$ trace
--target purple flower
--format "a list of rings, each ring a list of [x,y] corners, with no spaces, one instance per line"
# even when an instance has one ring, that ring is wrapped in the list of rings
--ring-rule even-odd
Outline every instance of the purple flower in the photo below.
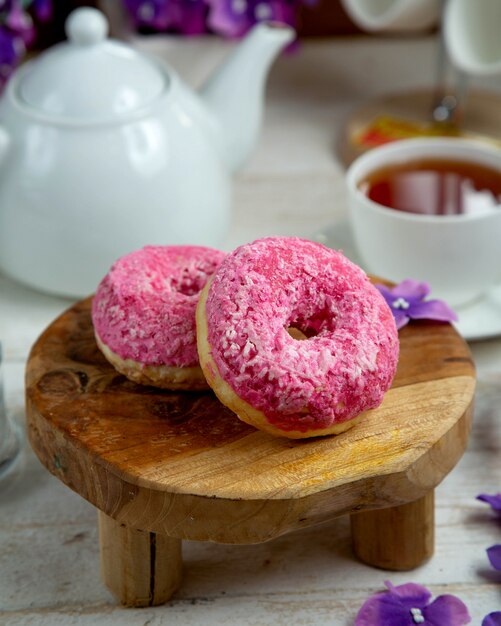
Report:
[[[273,21],[295,26],[297,18],[298,6],[302,3],[310,5],[316,4],[319,0],[121,0],[137,27],[144,27],[158,31],[174,31],[186,34],[197,34],[210,30],[226,37],[235,38],[243,36],[256,22]]]
[[[486,494],[481,494],[477,496],[478,500],[488,503],[491,507],[494,512],[501,516],[501,493],[492,495]]]
[[[501,613],[500,611],[496,611],[491,613],[486,616],[485,617],[482,622],[482,626],[501,626]]]
[[[12,6],[7,15],[5,21],[5,26],[11,31],[21,37],[26,46],[33,44],[36,38],[36,33],[31,16],[25,11],[20,3],[16,2],[12,2]]]
[[[458,320],[457,316],[447,304],[440,300],[424,300],[430,294],[430,287],[427,283],[415,281],[411,279],[406,279],[393,288],[389,288],[381,284],[374,285],[381,293],[390,307],[395,318],[397,328],[399,329],[406,325],[412,319],[426,319],[447,322]]]
[[[478,500],[488,503],[493,511],[499,516],[501,516],[501,493],[491,495],[489,494],[481,494],[477,496]],[[486,552],[489,560],[493,568],[501,572],[501,544],[497,544],[488,548]]]
[[[207,0],[210,7],[208,23],[213,31],[227,37],[233,38],[243,36],[254,24],[264,21],[272,21],[295,25],[298,1],[288,0]]]
[[[428,589],[420,585],[412,583],[396,586],[387,581],[385,584],[388,590],[371,596],[360,609],[355,620],[355,626],[413,626],[418,623],[427,626],[462,626],[469,623],[471,619],[467,608],[459,598],[451,595],[443,595],[438,597],[430,603],[432,594]]]
[[[497,544],[492,546],[487,549],[487,555],[490,562],[494,569],[501,571],[501,544]]]
[[[26,49],[23,39],[6,28],[0,26],[0,87],[3,86],[25,53]]]
[[[207,4],[205,0],[171,0],[172,8],[172,25],[173,29],[185,35],[195,35],[207,32],[207,28],[206,24],[208,9]]]
[[[189,35],[202,33],[207,31],[206,20],[208,10],[206,0],[123,0],[124,5],[138,27],[146,27],[159,32],[170,30]]]
[[[53,4],[52,0],[33,0],[33,11],[35,15],[40,21],[45,22],[49,20],[52,16],[53,10]]]
[[[44,21],[52,15],[52,0],[0,0],[0,89],[26,54],[26,49],[36,41],[36,29],[31,13],[39,20]]]
[[[123,0],[125,6],[134,21],[138,27],[147,27],[159,31],[165,30],[171,26],[172,20],[171,16],[172,2],[168,0]]]

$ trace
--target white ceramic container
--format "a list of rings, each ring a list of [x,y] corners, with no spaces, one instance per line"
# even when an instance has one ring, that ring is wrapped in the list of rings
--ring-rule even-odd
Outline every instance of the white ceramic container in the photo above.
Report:
[[[261,24],[254,29],[198,95],[188,88],[169,67],[107,37],[106,17],[93,8],[80,8],[71,14],[66,25],[68,41],[57,45],[16,71],[0,101],[0,268],[13,278],[41,290],[76,297],[91,293],[115,259],[146,244],[196,244],[220,247],[229,227],[231,195],[230,175],[244,163],[256,140],[261,120],[264,78],[273,58],[295,35],[290,28]]]
[[[427,158],[467,161],[484,165],[501,172],[501,150],[463,139],[427,138],[398,141],[372,150],[357,158],[347,172],[350,219],[356,246],[364,265],[371,273],[398,282],[407,278],[429,282],[432,288],[432,296],[443,299],[453,306],[460,306],[473,301],[501,281],[501,207],[469,214],[439,216],[407,213],[385,207],[369,199],[359,187],[360,182],[375,170],[395,164]]]
[[[433,27],[439,20],[441,7],[440,0],[342,0],[342,5],[355,24],[365,31],[374,32],[395,32],[418,31]]]
[[[471,75],[489,75],[501,73],[501,0],[448,0],[444,14],[443,27],[445,44],[452,63],[459,69]]]

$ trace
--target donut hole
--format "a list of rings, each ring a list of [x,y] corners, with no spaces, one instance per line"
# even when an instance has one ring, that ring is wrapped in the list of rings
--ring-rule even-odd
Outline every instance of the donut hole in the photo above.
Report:
[[[291,337],[296,340],[300,341],[309,339],[317,335],[314,329],[308,328],[301,329],[296,326],[289,326],[286,330]]]
[[[193,296],[199,293],[201,290],[198,286],[193,284],[193,281],[188,282],[182,282],[172,281],[172,288],[177,292],[185,296]]]
[[[311,311],[294,312],[285,327],[289,335],[296,340],[304,340],[313,338],[322,333],[325,329],[326,325],[334,320],[332,313],[324,309],[315,311]]]
[[[198,295],[205,286],[207,279],[207,274],[191,275],[186,270],[180,278],[173,277],[170,281],[170,285],[172,290],[177,292],[182,295],[188,297]]]

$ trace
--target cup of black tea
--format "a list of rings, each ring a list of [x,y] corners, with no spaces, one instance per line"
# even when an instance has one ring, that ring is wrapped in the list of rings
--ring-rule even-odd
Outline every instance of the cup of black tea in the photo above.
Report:
[[[397,141],[374,149],[357,158],[347,171],[347,182],[351,225],[357,249],[366,269],[373,274],[398,282],[407,278],[429,282],[432,288],[432,295],[458,307],[480,298],[501,280],[501,149],[473,140],[450,138],[422,138]]]

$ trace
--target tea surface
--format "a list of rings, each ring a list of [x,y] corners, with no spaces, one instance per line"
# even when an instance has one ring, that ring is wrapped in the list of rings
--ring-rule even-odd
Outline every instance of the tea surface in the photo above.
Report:
[[[390,208],[406,212],[431,215],[445,215],[476,214],[500,209],[501,197],[501,171],[477,163],[437,159],[427,159],[395,164],[374,171],[359,184],[359,188],[373,201]]]

